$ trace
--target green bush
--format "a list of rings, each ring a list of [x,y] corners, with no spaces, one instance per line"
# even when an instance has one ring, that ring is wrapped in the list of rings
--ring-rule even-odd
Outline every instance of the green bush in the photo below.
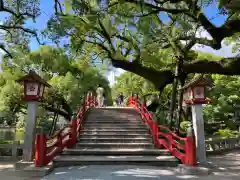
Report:
[[[13,142],[14,141],[8,140],[0,140],[0,144],[12,144]]]
[[[19,132],[24,132],[24,128],[16,128],[16,133]]]
[[[225,138],[223,139],[227,138],[231,138],[238,137],[239,136],[239,132],[231,130],[232,129],[227,128],[223,129],[220,129],[212,135],[217,135],[221,137],[219,138]]]
[[[191,124],[191,122],[187,121],[183,121],[180,123],[180,127],[181,131],[184,131],[182,132],[187,133],[187,130],[188,128]]]

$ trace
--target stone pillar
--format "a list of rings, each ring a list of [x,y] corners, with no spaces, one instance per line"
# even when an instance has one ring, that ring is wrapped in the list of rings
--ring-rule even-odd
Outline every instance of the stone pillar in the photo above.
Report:
[[[35,142],[36,124],[36,114],[37,102],[35,101],[29,101],[28,104],[28,113],[25,126],[24,138],[23,155],[23,161],[32,161],[33,154],[33,150],[35,146]]]
[[[203,115],[203,111],[202,104],[195,104],[193,105],[192,106],[192,119],[194,132],[196,144],[197,160],[200,163],[205,163],[206,161],[206,156],[205,141],[204,124]]]

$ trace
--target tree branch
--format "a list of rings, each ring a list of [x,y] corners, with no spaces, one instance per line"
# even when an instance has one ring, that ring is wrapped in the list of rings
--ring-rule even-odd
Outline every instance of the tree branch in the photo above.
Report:
[[[229,20],[225,22],[226,23],[219,27],[217,27],[211,23],[203,13],[201,13],[198,18],[198,19],[203,27],[204,27],[204,29],[208,31],[208,32],[212,37],[216,41],[215,46],[212,47],[215,49],[220,49],[221,47],[221,43],[224,38],[229,37],[233,35],[238,32],[240,32],[240,20]]]
[[[163,12],[167,12],[173,14],[185,13],[189,13],[189,10],[187,9],[180,9],[172,8],[174,9],[169,8],[165,8],[153,5],[153,4],[145,2],[141,0],[125,0],[126,2],[133,3],[137,5],[142,5],[143,3],[143,5],[152,9],[154,9],[155,12],[158,13],[162,11]]]
[[[183,66],[183,72],[186,74],[196,73],[209,74],[233,75],[240,75],[240,57],[235,57],[233,58],[224,58],[220,60],[219,61],[215,60],[210,61],[206,59],[202,60],[198,60],[188,63],[184,63]],[[121,68],[127,71],[129,71],[138,75],[152,82],[155,86],[157,88],[161,90],[162,89],[167,85],[172,83],[174,79],[173,72],[171,69],[163,70],[158,71],[150,68],[145,67],[140,64],[128,62],[123,60],[118,60],[112,59],[113,66],[117,68]]]
[[[33,14],[31,14],[27,12],[21,13],[17,13],[13,11],[12,10],[5,7],[4,4],[3,0],[0,0],[0,12],[5,12],[9,13],[18,19],[19,18],[25,19],[25,16],[27,16],[33,19],[37,17]]]
[[[15,29],[21,30],[27,33],[31,34],[35,37],[36,37],[37,40],[40,45],[42,45],[44,44],[40,42],[40,39],[39,39],[36,31],[26,28],[25,28],[21,26],[12,26],[0,25],[0,29],[4,30]]]
[[[47,110],[58,114],[64,117],[68,120],[71,120],[71,115],[64,111],[60,109],[56,108],[46,105],[42,104],[43,107]]]
[[[121,68],[127,71],[129,71],[138,75],[152,82],[156,87],[157,88],[161,90],[162,89],[173,80],[174,77],[172,71],[170,70],[158,71],[151,68],[145,67],[140,64],[133,62],[132,63],[124,60],[121,60],[111,59],[113,66],[117,68]]]
[[[184,64],[183,67],[184,72],[188,73],[186,74],[192,73],[196,73],[213,74],[232,75],[240,75],[240,68],[239,70],[240,64],[240,57],[235,57],[231,58],[224,58],[218,61],[210,61],[206,59],[202,60],[198,60],[188,63]]]
[[[12,54],[7,50],[3,44],[0,44],[0,49],[4,51],[5,54],[6,52],[5,56],[8,57],[13,58]]]

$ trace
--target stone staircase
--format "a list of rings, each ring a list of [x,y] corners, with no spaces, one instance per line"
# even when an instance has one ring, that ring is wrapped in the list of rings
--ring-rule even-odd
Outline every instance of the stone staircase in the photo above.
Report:
[[[86,118],[83,125],[83,129],[81,129],[81,134],[79,137],[78,142],[73,148],[64,150],[61,155],[56,157],[53,161],[53,166],[56,167],[63,166],[86,165],[112,165],[110,164],[119,165],[128,165],[132,164],[137,165],[147,165],[170,166],[176,166],[180,163],[175,157],[171,156],[167,150],[155,148],[148,130],[146,126],[142,121],[141,118],[133,108],[118,108],[97,108],[91,109]]]

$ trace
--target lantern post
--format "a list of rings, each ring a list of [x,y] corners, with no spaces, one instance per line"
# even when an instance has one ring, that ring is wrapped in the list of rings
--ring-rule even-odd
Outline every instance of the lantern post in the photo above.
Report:
[[[192,112],[192,124],[194,132],[196,145],[197,159],[199,163],[205,163],[206,161],[205,137],[204,128],[203,109],[202,104],[206,104],[210,102],[210,99],[206,97],[206,88],[210,86],[210,82],[206,79],[202,77],[200,77],[193,80],[187,84],[183,87],[181,88],[184,90],[183,105],[186,106],[191,106]]]
[[[28,102],[28,110],[27,117],[25,125],[24,139],[23,154],[23,161],[28,161],[26,162],[32,161],[35,145],[36,124],[36,119],[37,103],[42,99],[45,87],[51,87],[49,84],[33,71],[30,71],[28,75],[24,76],[17,80],[17,82],[23,85],[24,85],[24,94],[23,99]]]

